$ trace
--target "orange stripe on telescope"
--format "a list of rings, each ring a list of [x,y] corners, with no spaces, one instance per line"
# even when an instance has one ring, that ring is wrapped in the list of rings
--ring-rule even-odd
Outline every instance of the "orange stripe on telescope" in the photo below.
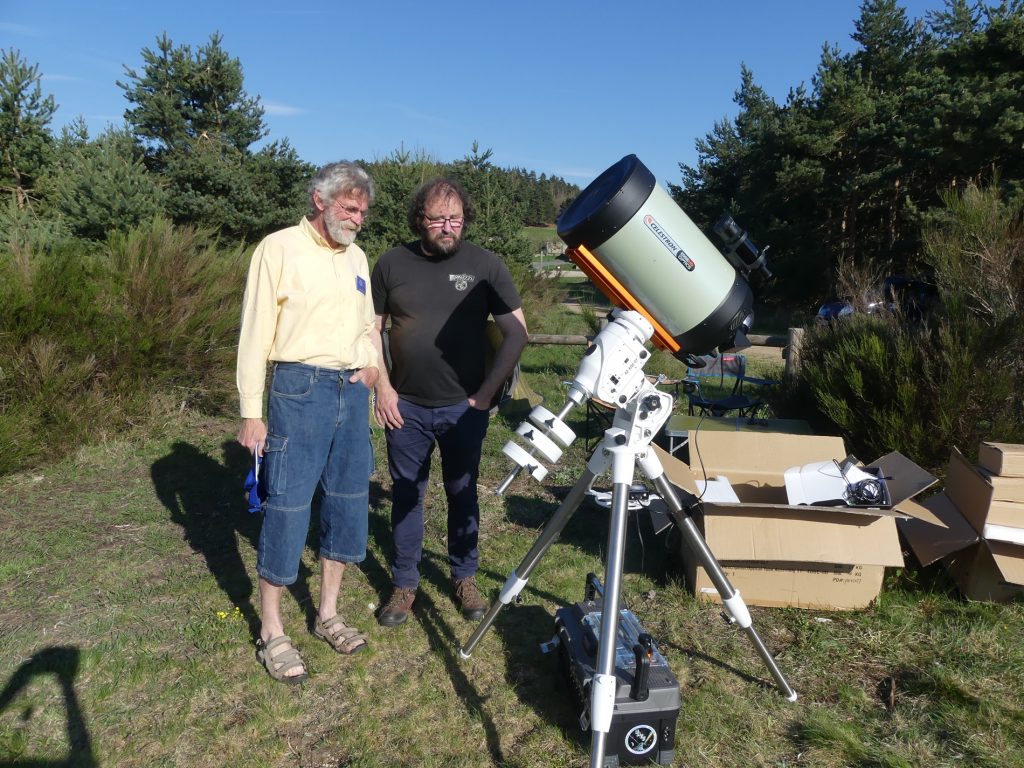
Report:
[[[572,260],[616,306],[636,311],[643,315],[654,328],[652,341],[656,347],[674,353],[680,350],[680,345],[673,337],[642,305],[600,262],[585,246],[580,245],[575,248],[568,249],[567,253]]]

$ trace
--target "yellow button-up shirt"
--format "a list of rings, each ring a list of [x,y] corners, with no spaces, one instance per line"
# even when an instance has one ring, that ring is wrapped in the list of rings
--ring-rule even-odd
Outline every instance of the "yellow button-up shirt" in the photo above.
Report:
[[[250,264],[243,303],[236,376],[242,418],[262,418],[267,362],[296,362],[338,369],[353,369],[378,365],[376,350],[369,338],[375,319],[369,284],[369,272],[365,253],[356,245],[332,248],[305,217],[299,224],[268,235],[256,248]]]

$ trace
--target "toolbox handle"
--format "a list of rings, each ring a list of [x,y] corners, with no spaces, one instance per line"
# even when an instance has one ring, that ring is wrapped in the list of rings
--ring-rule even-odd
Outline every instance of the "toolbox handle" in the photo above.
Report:
[[[649,696],[649,687],[650,667],[654,649],[653,640],[650,634],[644,632],[638,636],[638,641],[633,647],[636,665],[634,677],[629,696],[636,701],[646,701]]]

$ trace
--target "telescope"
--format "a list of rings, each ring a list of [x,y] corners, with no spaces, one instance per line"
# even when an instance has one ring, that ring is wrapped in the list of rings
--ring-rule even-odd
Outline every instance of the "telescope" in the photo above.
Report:
[[[708,547],[693,519],[701,500],[671,484],[651,443],[672,413],[673,396],[656,388],[642,370],[650,358],[647,341],[689,364],[699,366],[698,356],[744,345],[752,323],[753,295],[747,279],[755,269],[769,278],[764,249],[758,249],[730,216],[724,216],[714,227],[725,245],[724,253],[715,247],[660,186],[635,155],[627,155],[590,183],[557,220],[557,232],[569,247],[567,254],[615,305],[608,324],[593,338],[569,387],[568,400],[557,414],[537,405],[516,431],[527,450],[511,439],[502,450],[517,465],[495,492],[502,495],[522,470],[540,482],[548,473],[541,459],[556,463],[576,436],[564,420],[571,409],[594,397],[616,406],[612,423],[578,479],[517,568],[513,570],[473,634],[460,650],[460,658],[468,659],[503,607],[513,603],[527,584],[528,578],[588,493],[597,477],[610,472],[612,484],[604,589],[599,601],[588,598],[585,615],[598,644],[573,642],[580,634],[568,613],[562,616],[567,655],[579,661],[579,690],[586,692],[590,709],[585,718],[591,733],[591,768],[618,765],[620,754],[631,762],[670,764],[674,748],[674,717],[649,721],[652,696],[645,681],[656,653],[647,633],[632,632],[644,642],[632,648],[638,664],[633,672],[620,670],[620,643],[632,643],[619,634],[619,624],[630,625],[633,618],[619,608],[629,503],[637,496],[632,477],[637,466],[653,484],[685,542],[712,580],[723,603],[723,618],[744,630],[781,692],[790,702],[798,698],[753,626],[750,612]],[[625,711],[634,712],[628,726],[623,724]],[[678,700],[678,684],[673,699],[666,693],[660,701]],[[633,678],[633,685],[623,685],[623,678]]]
[[[714,246],[654,178],[636,155],[628,155],[599,175],[560,216],[556,224],[558,234],[568,246],[567,254],[616,306],[639,312],[655,328],[651,342],[682,360],[746,344],[746,334],[752,326],[753,296],[747,278],[755,270],[769,278],[765,251],[757,248],[738,224],[726,213],[714,228],[727,247],[724,253]]]

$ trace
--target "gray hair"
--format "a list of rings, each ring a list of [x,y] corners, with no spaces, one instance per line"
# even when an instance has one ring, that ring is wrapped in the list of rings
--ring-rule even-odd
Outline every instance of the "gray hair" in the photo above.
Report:
[[[310,183],[310,204],[312,213],[316,214],[316,207],[313,202],[313,195],[316,191],[324,202],[331,202],[341,195],[351,193],[361,194],[367,198],[368,204],[373,204],[375,197],[375,185],[371,177],[361,166],[354,162],[343,160],[328,164],[320,168]]]

